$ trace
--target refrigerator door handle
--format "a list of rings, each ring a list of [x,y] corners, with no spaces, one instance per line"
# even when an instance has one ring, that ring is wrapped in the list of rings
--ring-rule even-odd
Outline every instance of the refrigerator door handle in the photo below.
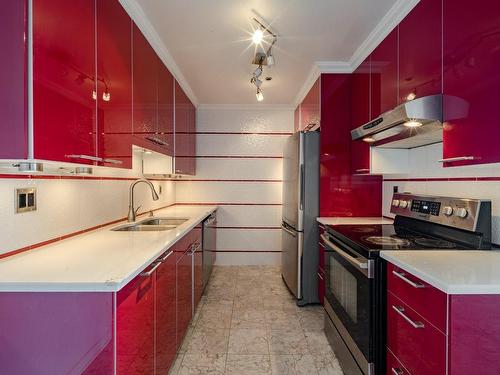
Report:
[[[293,231],[289,229],[283,224],[282,223],[281,228],[294,237],[297,237],[297,234]]]
[[[305,181],[304,164],[301,164],[300,167],[300,210],[303,210],[304,208],[304,190]]]

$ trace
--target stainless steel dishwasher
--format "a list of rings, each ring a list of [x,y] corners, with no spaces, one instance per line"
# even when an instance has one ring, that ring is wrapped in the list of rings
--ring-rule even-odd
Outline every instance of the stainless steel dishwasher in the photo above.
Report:
[[[213,212],[209,217],[204,220],[203,225],[203,240],[202,238],[203,245],[202,249],[203,253],[203,289],[205,289],[211,275],[213,267],[215,263],[216,257],[216,229],[217,223],[216,212]]]

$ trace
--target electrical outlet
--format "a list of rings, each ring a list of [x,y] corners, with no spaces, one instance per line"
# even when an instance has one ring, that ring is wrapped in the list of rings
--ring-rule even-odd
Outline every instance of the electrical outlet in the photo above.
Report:
[[[23,188],[19,189],[16,189],[16,213],[20,213],[34,211],[38,208],[37,207],[36,188]]]
[[[393,193],[398,193],[398,186],[396,185],[394,186],[393,187]]]

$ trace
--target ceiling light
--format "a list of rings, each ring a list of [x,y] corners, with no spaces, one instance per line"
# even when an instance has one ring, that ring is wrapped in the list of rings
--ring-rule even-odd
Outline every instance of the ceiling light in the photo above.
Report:
[[[421,122],[414,120],[410,120],[406,122],[405,121],[404,126],[408,127],[413,128],[419,127],[423,125]]]
[[[255,85],[258,89],[262,85],[262,81],[259,79],[255,77],[252,77],[251,82],[251,83],[255,84]]]
[[[256,94],[257,101],[259,102],[263,101],[264,98],[261,90],[259,89],[261,88],[258,88]]]
[[[267,60],[267,66],[269,66],[269,67],[273,65],[274,65],[275,61],[274,62],[274,58],[272,54],[269,54],[267,57],[266,62]]]
[[[254,72],[253,75],[255,78],[261,77],[259,76],[261,75],[263,71],[261,66],[258,66]]]
[[[375,142],[375,139],[371,137],[367,137],[363,138],[363,141],[368,143],[372,143]]]
[[[254,31],[252,38],[253,43],[257,45],[261,43],[263,39],[264,34],[262,30],[259,28]]]
[[[416,94],[412,92],[408,94],[406,98],[407,101],[410,101],[415,99],[416,98]]]

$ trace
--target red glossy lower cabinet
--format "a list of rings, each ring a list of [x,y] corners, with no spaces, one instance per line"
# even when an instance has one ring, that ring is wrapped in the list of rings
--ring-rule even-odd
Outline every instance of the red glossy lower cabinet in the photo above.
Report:
[[[435,327],[426,321],[417,313],[390,292],[388,292],[387,307],[388,331],[387,346],[405,366],[411,374],[434,375],[442,375],[446,373],[446,336]]]
[[[117,293],[116,330],[117,349],[116,350],[116,360],[117,374],[153,374],[154,370],[154,346],[155,304],[154,297],[155,279],[154,275],[144,276],[141,274],[134,279],[121,290]]]
[[[195,240],[193,243],[193,293],[193,303],[194,301],[193,310],[193,315],[201,299],[203,291],[203,256],[201,242],[201,228],[198,233],[197,228],[194,229]]]
[[[169,369],[175,358],[177,350],[176,313],[176,252],[170,251],[164,256],[163,261],[156,271],[156,289],[155,293],[156,303],[156,346],[155,350],[156,360],[156,374],[167,374]]]
[[[176,333],[176,342],[179,347],[188,328],[192,315],[193,308],[192,301],[192,264],[191,243],[190,241],[186,250],[180,254],[176,266],[176,293],[177,297],[176,310],[176,317],[177,324]],[[186,247],[178,247],[180,249]]]
[[[390,350],[387,350],[386,363],[386,375],[410,375],[410,374],[398,360]]]

